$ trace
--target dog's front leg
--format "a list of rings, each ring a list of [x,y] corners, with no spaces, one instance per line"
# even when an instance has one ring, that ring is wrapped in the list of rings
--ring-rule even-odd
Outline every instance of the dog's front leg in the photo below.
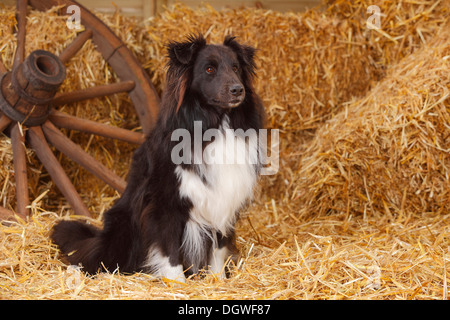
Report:
[[[212,251],[210,256],[209,267],[210,272],[214,274],[220,278],[226,278],[227,274],[226,265],[231,256],[231,260],[235,260],[237,251],[235,244],[234,234],[230,236],[226,237],[223,236],[219,233],[217,233],[217,246],[212,247]]]
[[[209,263],[210,272],[214,274],[220,278],[224,278],[226,277],[225,268],[225,264],[229,256],[229,251],[227,247],[214,247],[216,248],[212,248],[212,252],[211,257]]]
[[[154,247],[149,250],[145,266],[150,270],[151,274],[152,273],[159,277],[163,278],[177,282],[185,283],[186,279],[183,268],[182,264],[178,260],[162,254],[160,249]]]
[[[147,230],[147,234],[152,235],[154,240],[153,244],[149,247],[145,263],[144,270],[164,279],[173,280],[174,285],[178,282],[185,283],[186,279],[182,262],[180,255],[180,241],[181,237],[179,235],[183,229],[183,225],[178,225],[170,222],[158,223],[154,222],[150,225],[154,226],[159,225],[159,228],[151,229]]]
[[[186,278],[184,272],[182,264],[178,263],[173,264],[170,260],[170,258],[168,257],[163,257],[161,261],[160,260],[159,276],[177,282],[185,283],[186,282]]]

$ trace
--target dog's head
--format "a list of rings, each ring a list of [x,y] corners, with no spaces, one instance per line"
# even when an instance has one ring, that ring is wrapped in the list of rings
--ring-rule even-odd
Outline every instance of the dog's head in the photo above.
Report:
[[[238,107],[244,100],[246,95],[251,89],[251,78],[254,73],[254,57],[255,49],[251,47],[242,45],[237,42],[234,37],[226,37],[223,45],[207,45],[205,39],[200,35],[195,37],[191,36],[184,42],[172,42],[169,46],[169,71],[176,71],[179,84],[178,93],[179,93],[177,110],[179,108],[185,95],[188,91],[201,97],[201,100],[208,105],[225,109]]]

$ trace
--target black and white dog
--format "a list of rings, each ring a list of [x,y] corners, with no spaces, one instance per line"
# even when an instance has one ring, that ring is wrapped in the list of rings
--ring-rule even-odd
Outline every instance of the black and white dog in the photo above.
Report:
[[[222,45],[208,45],[202,35],[189,37],[185,42],[171,42],[168,47],[169,58],[166,89],[163,96],[160,114],[155,127],[134,155],[128,178],[128,185],[123,195],[105,215],[103,231],[78,221],[61,221],[53,228],[52,239],[58,246],[70,264],[81,265],[87,273],[94,274],[100,271],[115,271],[118,267],[121,273],[150,272],[166,278],[183,282],[186,274],[196,273],[203,268],[221,276],[225,276],[225,263],[231,257],[236,257],[234,226],[239,216],[239,210],[251,199],[261,166],[260,147],[257,142],[257,137],[244,134],[250,129],[256,132],[263,127],[264,109],[252,86],[255,66],[253,48],[239,44],[234,37],[226,37]],[[184,133],[190,138],[200,132],[200,142],[198,138],[180,140]]]

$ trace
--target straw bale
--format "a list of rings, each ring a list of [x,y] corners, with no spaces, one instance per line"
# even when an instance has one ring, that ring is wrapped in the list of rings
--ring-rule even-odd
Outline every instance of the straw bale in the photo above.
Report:
[[[420,50],[408,56],[389,71],[387,77],[382,81],[364,98],[351,101],[345,105],[345,109],[321,128],[302,159],[297,182],[298,197],[302,198],[307,205],[302,212],[312,211],[317,214],[339,211],[349,214],[383,212],[393,217],[431,212],[437,214],[450,213],[450,126],[450,62],[448,58],[450,51],[450,29],[447,25],[442,28],[433,40]]]
[[[269,127],[280,129],[280,172],[275,176],[265,178],[253,205],[245,211],[237,226],[237,242],[241,255],[229,279],[221,280],[211,275],[190,278],[185,286],[178,288],[146,274],[123,276],[117,272],[88,277],[62,263],[58,249],[49,242],[49,229],[62,216],[70,215],[71,211],[32,152],[28,151],[32,217],[28,222],[20,221],[0,226],[0,299],[401,299],[448,299],[450,228],[448,176],[449,120],[448,31],[439,28],[448,22],[449,4],[445,1],[376,1],[382,12],[382,32],[366,29],[368,1],[331,1],[322,8],[300,13],[280,13],[266,10],[248,9],[216,11],[208,6],[192,9],[178,4],[141,25],[136,20],[119,15],[99,15],[129,46],[147,69],[159,91],[164,87],[165,44],[170,40],[182,40],[187,33],[203,32],[211,42],[221,42],[225,34],[233,34],[258,49],[258,69],[255,87],[267,106]],[[116,81],[115,75],[88,42],[68,66],[68,78],[60,90],[67,91]],[[50,13],[31,12],[28,19],[27,52],[41,47],[57,53],[76,35],[65,27],[65,19]],[[132,128],[138,125],[126,94],[64,106],[64,111],[86,118]],[[100,225],[101,216],[118,195],[76,165],[57,154],[95,217],[90,223]],[[120,175],[125,176],[134,147],[84,134],[68,132],[71,138]],[[3,136],[0,140],[0,163],[1,204],[11,209],[15,205],[10,140]],[[0,13],[0,58],[10,69],[15,43],[13,32],[14,8],[1,8]]]

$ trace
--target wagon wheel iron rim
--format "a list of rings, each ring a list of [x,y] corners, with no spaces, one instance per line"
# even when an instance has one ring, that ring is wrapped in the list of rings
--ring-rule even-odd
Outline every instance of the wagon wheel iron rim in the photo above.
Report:
[[[58,150],[115,189],[120,193],[124,191],[126,182],[91,156],[58,129],[62,128],[80,131],[137,144],[142,143],[146,134],[151,130],[159,110],[159,98],[147,74],[132,53],[118,37],[98,18],[76,1],[68,0],[17,0],[16,5],[17,33],[17,45],[14,57],[12,70],[8,71],[0,60],[0,132],[8,130],[11,139],[16,187],[16,214],[23,219],[30,215],[26,155],[26,144],[30,145],[56,185],[77,215],[90,217],[90,212],[49,146],[50,143]],[[40,50],[33,51],[29,56],[25,58],[25,44],[27,9],[28,5],[42,12],[56,6],[60,6],[59,15],[66,15],[68,6],[75,5],[80,9],[81,24],[86,28],[57,56],[48,51]],[[77,117],[58,111],[57,106],[114,94],[127,91],[133,105],[144,133],[136,132]],[[83,46],[90,39],[119,78],[121,82],[98,86],[76,91],[64,93],[56,92],[66,77],[65,65]],[[15,213],[0,206],[0,220],[11,220]],[[27,127],[26,134],[22,127]]]

